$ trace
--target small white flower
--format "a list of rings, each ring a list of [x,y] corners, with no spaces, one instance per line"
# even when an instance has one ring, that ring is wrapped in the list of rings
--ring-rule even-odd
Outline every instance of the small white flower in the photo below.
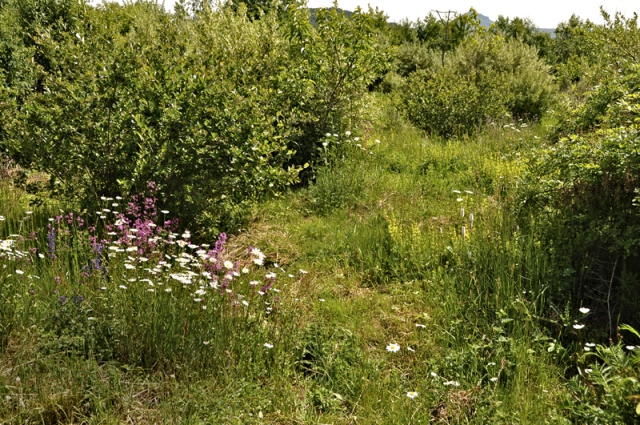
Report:
[[[319,301],[321,302],[325,302],[325,299],[320,298]]]
[[[458,202],[462,202],[463,200],[463,198],[457,198],[456,201]]]
[[[494,377],[490,378],[490,381],[493,382],[497,382],[498,380],[498,378],[497,377]]]
[[[457,381],[447,381],[443,383],[446,386],[452,386],[459,387],[460,385],[461,384]]]
[[[586,326],[582,324],[574,324],[573,327],[574,329],[579,330],[584,328]]]
[[[589,373],[593,372],[593,369],[587,368],[583,371],[585,371],[585,373]]]
[[[255,281],[251,281],[250,280],[249,285],[254,286],[260,285],[259,284],[259,282],[254,280]]]
[[[45,258],[44,254],[40,253],[39,252],[38,257],[42,259],[43,258]]]
[[[24,273],[24,271],[17,269],[16,269],[15,273],[21,275],[25,274]]]
[[[124,290],[125,290],[128,288],[124,285],[119,285],[119,289],[120,288]]]
[[[590,347],[594,347],[597,345],[594,343],[586,343],[585,346]]]
[[[241,302],[243,305],[248,307],[249,305],[249,304],[246,300],[242,300],[242,302]]]
[[[399,351],[401,347],[399,346],[401,345],[394,343],[390,343],[386,348],[387,351],[392,352],[394,353]]]
[[[167,210],[161,210],[161,213],[164,214],[169,214],[169,211]]]
[[[418,395],[418,393],[413,391],[409,391],[411,392],[407,392],[407,394],[406,394],[408,398],[413,399],[417,397]]]
[[[345,131],[345,134],[347,137],[351,135],[351,132],[349,131]]]
[[[228,269],[232,269],[234,266],[232,262],[228,260],[224,262],[224,267]]]
[[[265,275],[265,278],[269,279],[273,279],[276,278],[276,274],[272,272],[270,272]]]
[[[430,372],[430,375],[435,378],[439,377],[438,376],[435,372],[431,371],[433,372]]]
[[[417,323],[414,325],[419,328],[424,328],[422,329],[426,328],[426,325]]]
[[[203,341],[204,346],[205,345],[209,345],[210,343],[210,341]]]
[[[636,348],[636,346],[629,345],[625,347],[627,348],[625,349],[632,351],[630,350],[635,350]]]
[[[274,346],[272,344],[268,343],[264,343],[263,346],[269,349],[272,349]]]
[[[302,274],[308,274],[309,272],[305,270],[301,269],[298,271]]]
[[[582,307],[584,308],[580,308],[579,310],[582,314],[586,314],[590,312],[590,309],[588,308]]]
[[[246,274],[250,272],[250,270],[249,269],[245,267],[244,269],[243,267],[242,271],[241,269],[242,273]]]

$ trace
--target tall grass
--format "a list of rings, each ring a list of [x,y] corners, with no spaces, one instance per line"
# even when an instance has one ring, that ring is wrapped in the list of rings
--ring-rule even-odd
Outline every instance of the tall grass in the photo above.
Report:
[[[520,157],[544,137],[545,123],[490,127],[477,137],[453,140],[426,137],[382,107],[372,130],[359,134],[328,135],[327,142],[337,144],[316,173],[314,184],[258,206],[247,232],[206,245],[192,243],[188,233],[177,228],[172,214],[155,209],[153,190],[129,202],[105,199],[101,211],[80,219],[65,206],[52,204],[29,208],[27,196],[2,184],[0,239],[8,241],[0,259],[1,333],[0,394],[7,402],[0,407],[0,416],[14,422],[123,421],[128,417],[147,421],[231,423],[565,423],[574,393],[564,384],[575,363],[570,357],[585,341],[568,309],[557,303],[566,258],[551,247],[548,235],[540,235],[536,217],[520,215],[516,196],[520,176],[527,164]]]

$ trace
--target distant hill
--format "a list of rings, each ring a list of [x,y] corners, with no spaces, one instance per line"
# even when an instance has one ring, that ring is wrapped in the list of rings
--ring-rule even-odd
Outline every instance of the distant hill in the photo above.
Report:
[[[490,18],[484,15],[480,14],[478,14],[479,19],[480,17],[481,25],[484,27],[488,28],[493,22]]]

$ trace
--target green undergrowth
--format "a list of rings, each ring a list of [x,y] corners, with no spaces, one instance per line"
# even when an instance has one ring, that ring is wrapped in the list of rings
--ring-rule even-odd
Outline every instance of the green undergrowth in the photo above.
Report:
[[[527,164],[524,154],[544,141],[548,123],[517,123],[489,128],[473,138],[446,140],[424,136],[388,107],[373,110],[373,126],[361,135],[326,135],[327,142],[341,145],[323,158],[311,185],[256,207],[248,230],[230,238],[222,251],[212,254],[219,262],[233,260],[217,271],[180,230],[158,233],[165,245],[141,245],[127,252],[148,228],[137,224],[115,229],[98,269],[85,227],[69,223],[58,205],[29,206],[28,196],[5,185],[0,189],[3,220],[0,239],[13,239],[23,256],[2,269],[0,387],[0,418],[10,423],[187,423],[272,424],[571,423],[572,418],[593,417],[593,404],[585,403],[575,410],[575,394],[592,384],[577,375],[567,387],[567,378],[576,374],[571,355],[584,340],[565,311],[560,318],[551,307],[558,294],[553,285],[566,258],[541,242],[534,218],[518,215],[516,191]],[[237,273],[222,288],[176,272],[211,270],[224,283],[226,270]],[[117,219],[112,205],[126,201],[108,200],[95,223],[109,237],[105,223]],[[147,274],[164,259],[174,266],[165,274]],[[50,226],[64,216],[58,228],[55,251],[51,251]],[[138,228],[137,239],[116,243],[131,228]],[[164,212],[148,219],[162,228],[168,217]],[[620,391],[615,401],[623,406],[627,392]]]

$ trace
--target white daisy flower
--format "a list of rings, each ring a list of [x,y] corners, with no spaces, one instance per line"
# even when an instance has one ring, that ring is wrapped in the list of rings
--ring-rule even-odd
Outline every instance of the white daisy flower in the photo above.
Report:
[[[390,343],[386,348],[387,351],[392,352],[394,353],[399,351],[401,347],[399,346],[401,345],[394,343]]]

